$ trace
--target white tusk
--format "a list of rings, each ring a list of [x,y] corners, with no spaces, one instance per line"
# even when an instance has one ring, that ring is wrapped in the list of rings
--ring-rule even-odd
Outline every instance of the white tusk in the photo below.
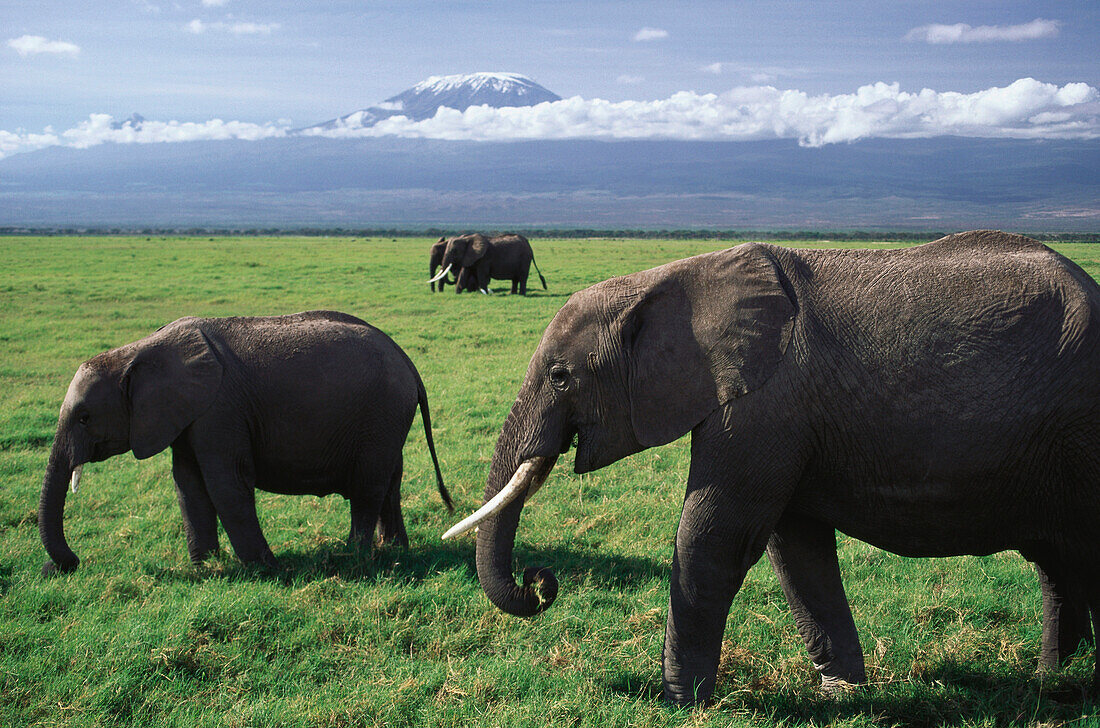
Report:
[[[83,464],[82,464],[75,467],[72,473],[70,484],[71,493],[77,493],[82,474]]]
[[[450,272],[452,265],[448,264],[444,270],[433,278],[426,282],[433,283],[438,281],[446,276]]]
[[[474,513],[451,528],[442,536],[443,541],[469,531],[501,510],[526,492],[526,499],[535,493],[544,481],[549,469],[544,468],[547,458],[535,457],[526,460],[519,466],[506,486]]]
[[[485,295],[489,295],[489,293],[486,289],[482,288],[484,289],[479,289],[480,292]]]

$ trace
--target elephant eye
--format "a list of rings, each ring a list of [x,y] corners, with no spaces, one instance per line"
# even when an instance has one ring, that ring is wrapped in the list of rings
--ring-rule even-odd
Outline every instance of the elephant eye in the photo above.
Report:
[[[549,378],[551,385],[558,389],[562,389],[567,386],[569,379],[569,374],[567,369],[563,366],[559,365],[551,366],[549,373]]]
[[[86,412],[79,415],[78,422],[82,425],[87,425],[90,419],[90,415]]]

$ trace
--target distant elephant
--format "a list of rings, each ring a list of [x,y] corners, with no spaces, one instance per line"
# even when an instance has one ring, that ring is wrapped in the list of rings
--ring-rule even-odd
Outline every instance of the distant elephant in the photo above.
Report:
[[[444,266],[444,272],[433,277],[432,281],[444,279],[447,273],[453,272],[456,280],[456,293],[475,287],[483,293],[489,293],[489,283],[491,279],[511,281],[511,293],[525,295],[530,267],[534,264],[543,288],[547,288],[546,281],[534,260],[533,251],[528,240],[524,236],[510,233],[490,238],[478,233],[449,238],[440,264]]]
[[[1076,264],[1031,239],[994,231],[974,231],[904,250],[801,250],[751,243],[606,281],[573,295],[547,327],[496,444],[481,510],[445,534],[451,536],[478,525],[475,565],[488,599],[511,615],[533,615],[551,606],[558,582],[547,568],[528,568],[519,587],[512,573],[513,546],[522,507],[575,439],[575,472],[587,472],[692,432],[690,473],[675,545],[663,656],[664,696],[676,704],[703,702],[712,697],[728,609],[748,570],[767,551],[824,687],[865,680],[863,657],[839,573],[834,529],[903,556],[942,556],[1018,550],[1041,569],[1045,613],[1041,665],[1052,668],[1074,648],[1100,616],[1100,306],[1099,286]]]
[[[443,258],[444,252],[447,246],[447,239],[441,236],[438,241],[432,244],[430,251],[429,265],[430,273],[430,287],[432,292],[436,292],[436,285],[438,281],[438,292],[444,292],[444,285],[454,285],[455,281],[449,278],[445,274],[441,277],[436,277],[436,272],[441,266]]]
[[[350,542],[369,543],[378,522],[382,543],[408,544],[399,502],[403,445],[419,404],[440,495],[451,509],[436,457],[425,388],[415,367],[403,351],[384,333],[355,317],[332,311],[315,311],[285,316],[254,318],[182,318],[133,343],[97,355],[80,366],[64,398],[38,504],[40,537],[50,557],[42,571],[74,571],[79,562],[63,535],[63,512],[69,480],[75,493],[83,466],[129,451],[142,460],[171,447],[173,475],[192,562],[199,563],[218,548],[217,519],[221,522],[237,555],[244,562],[277,563],[257,522],[254,489],[287,494],[341,494],[351,502]]]

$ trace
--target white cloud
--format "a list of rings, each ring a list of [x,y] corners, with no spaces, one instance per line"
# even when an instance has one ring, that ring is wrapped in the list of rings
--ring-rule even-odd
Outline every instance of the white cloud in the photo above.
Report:
[[[200,34],[207,31],[224,32],[236,35],[269,35],[280,28],[280,24],[276,23],[228,22],[216,22],[206,23],[199,19],[194,19],[185,26],[185,30],[195,34]]]
[[[137,128],[127,122],[113,128],[114,118],[107,114],[91,114],[87,120],[72,128],[59,133],[48,127],[40,134],[21,131],[14,132],[0,131],[0,157],[50,146],[86,148],[105,143],[155,143],[238,139],[250,141],[286,135],[289,124],[280,122],[261,124],[215,119],[204,122],[154,121],[146,120]]]
[[[995,87],[967,94],[926,89],[913,93],[902,91],[898,84],[875,83],[858,88],[853,94],[812,95],[799,90],[760,85],[734,88],[723,94],[676,93],[662,100],[614,102],[576,97],[526,107],[493,108],[479,105],[463,111],[442,107],[432,118],[418,122],[398,115],[364,128],[365,115],[353,115],[333,129],[308,131],[312,135],[340,138],[395,136],[459,140],[495,141],[533,139],[661,139],[735,141],[770,139],[796,139],[801,145],[814,147],[869,138],[923,138],[948,135],[974,137],[1100,139],[1100,90],[1085,83],[1048,84],[1027,77],[1004,87]],[[148,143],[227,139],[255,140],[289,135],[289,121],[260,124],[215,119],[207,122],[145,121],[136,129],[126,123],[114,130],[110,115],[93,114],[84,122],[59,134],[48,128],[39,134],[0,131],[0,157],[53,145],[83,148],[103,143]]]
[[[1021,41],[1056,37],[1059,33],[1061,21],[1038,18],[1028,23],[1003,26],[994,25],[973,27],[964,23],[948,25],[944,24],[932,24],[911,29],[903,39],[911,41],[921,41],[933,44],[967,43],[1001,41]]]
[[[718,75],[723,72],[723,64],[719,62],[716,62],[700,68],[701,71]]]
[[[32,35],[24,35],[7,41],[7,45],[24,57],[31,55],[47,54],[77,56],[81,48],[73,43],[62,41],[51,41],[44,37]]]
[[[663,29],[647,27],[643,27],[633,36],[633,40],[640,42],[664,39],[669,36],[669,32]]]
[[[630,85],[636,85],[641,83],[645,80],[644,76],[627,74],[624,74],[617,77],[616,81],[621,84]]]
[[[818,146],[875,137],[916,138],[948,135],[1005,138],[1100,138],[1100,91],[1082,82],[1059,86],[1025,78],[1005,87],[996,87],[969,94],[924,89],[917,93],[902,92],[897,84],[878,83],[861,87],[853,94],[813,95],[797,90],[781,90],[771,86],[738,87],[720,95],[679,92],[662,100],[614,102],[576,97],[525,107],[499,108],[476,106],[462,112],[444,107],[431,118],[418,122],[396,115],[364,129],[353,124],[315,133],[326,136],[395,136],[464,140],[562,139],[567,138],[619,139],[748,140],[790,138],[805,146]]]
[[[232,34],[237,35],[269,35],[274,31],[279,29],[280,25],[276,23],[233,22],[235,23],[219,23],[215,24],[219,29],[223,29]]]
[[[229,0],[202,0],[202,5],[206,7],[221,7],[226,5]]]

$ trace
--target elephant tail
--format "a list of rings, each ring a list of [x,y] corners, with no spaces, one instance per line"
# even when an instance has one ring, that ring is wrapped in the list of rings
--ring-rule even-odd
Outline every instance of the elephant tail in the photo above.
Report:
[[[533,254],[532,255],[532,263],[534,266],[541,282],[543,289],[547,291],[547,285],[546,280],[538,267]]]
[[[417,383],[418,401],[422,417],[426,440],[433,463],[437,482],[437,486],[442,499],[450,512],[454,511],[453,501],[444,483],[439,464],[434,444],[427,396],[425,387],[417,369],[406,356]]]

